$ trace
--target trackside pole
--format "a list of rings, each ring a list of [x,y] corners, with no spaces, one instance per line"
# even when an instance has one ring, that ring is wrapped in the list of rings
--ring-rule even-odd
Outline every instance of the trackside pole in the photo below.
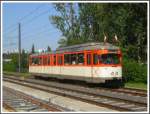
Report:
[[[19,30],[18,28],[18,44],[19,56],[19,63],[18,61],[19,65],[19,72],[21,72],[21,24],[19,22],[18,26]]]

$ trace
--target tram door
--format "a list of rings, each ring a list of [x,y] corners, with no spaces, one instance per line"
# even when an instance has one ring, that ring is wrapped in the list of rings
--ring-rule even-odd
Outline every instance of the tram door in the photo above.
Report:
[[[63,65],[63,55],[62,54],[58,54],[58,58],[57,56],[58,60],[58,65],[59,69],[58,67],[59,71],[59,74],[61,74],[61,65]]]

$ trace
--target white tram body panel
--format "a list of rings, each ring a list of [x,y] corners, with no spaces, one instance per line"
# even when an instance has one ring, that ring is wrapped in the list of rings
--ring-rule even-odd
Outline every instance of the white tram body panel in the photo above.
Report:
[[[30,74],[31,73],[40,74],[53,75],[57,75],[55,76],[62,78],[64,75],[69,77],[66,78],[71,79],[71,77],[76,77],[77,80],[79,77],[84,79],[84,77],[86,81],[86,78],[94,78],[98,79],[97,82],[102,82],[106,80],[110,80],[114,78],[121,79],[122,75],[122,68],[121,66],[115,67],[82,67],[84,66],[79,67],[75,66],[76,67],[66,66],[67,67],[63,66],[64,67],[56,66],[33,66],[29,67],[29,69]]]
[[[38,66],[32,66],[29,68],[29,72],[33,73],[37,73],[50,74],[63,75],[76,76],[87,77],[91,77],[91,67],[75,67],[77,66],[73,67],[69,67],[71,66],[67,67],[63,66],[64,67],[54,66],[43,66],[45,67],[41,66],[42,67]]]
[[[120,66],[116,67],[94,67],[93,69],[94,77],[106,78],[110,78],[113,77],[111,78],[115,77],[113,78],[117,77],[120,78],[118,77],[122,77],[122,67]]]

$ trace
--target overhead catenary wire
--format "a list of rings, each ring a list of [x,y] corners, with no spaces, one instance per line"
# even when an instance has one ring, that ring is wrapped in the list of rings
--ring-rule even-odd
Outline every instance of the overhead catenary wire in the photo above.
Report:
[[[41,30],[39,31],[33,32],[29,34],[22,33],[24,34],[22,35],[23,37],[30,36],[31,36],[36,33],[37,34],[39,34],[46,31],[51,31],[50,27],[48,26],[44,26],[46,27],[39,27],[35,29],[32,29],[32,31],[35,30]]]
[[[17,27],[16,23],[13,23],[13,24],[9,26],[2,30],[6,31],[7,30],[8,31],[13,29]]]
[[[46,26],[46,28],[49,27],[47,24],[42,24],[44,25],[41,25],[39,29],[37,26],[33,28],[29,28],[33,30],[32,31],[34,30],[38,30],[42,28],[43,29],[44,27],[44,30]],[[24,34],[28,33],[28,30],[27,32],[25,28],[23,32],[22,30],[22,34]]]
[[[22,17],[18,20],[20,22],[24,20],[29,17],[29,16],[33,14],[40,9],[43,5],[44,4],[41,4],[39,5],[34,9],[27,14]],[[13,23],[15,24],[10,25],[12,26],[6,27],[5,32],[7,29],[8,32],[12,32],[17,29],[17,23]],[[14,29],[14,27],[15,27],[15,28]]]
[[[48,10],[50,9],[46,10],[35,16],[31,19],[23,23],[21,23],[25,26],[34,21],[36,21],[34,20],[41,16],[46,14],[49,13],[50,10]],[[17,30],[17,29],[18,28],[14,29]]]
[[[14,25],[7,27],[4,31],[3,33],[3,37],[8,38],[10,39],[10,37],[8,35],[15,32],[16,31],[17,33],[18,26],[17,28],[17,24],[12,24]],[[32,15],[40,9],[43,5],[44,4],[40,5],[42,4],[38,5],[38,7],[37,7],[26,15],[20,18],[19,21],[22,21],[30,17],[30,15]],[[5,46],[9,46],[9,47],[13,45],[17,45],[13,43],[9,43],[6,45],[5,43]],[[15,37],[12,37],[11,36],[11,40],[15,38],[15,39],[19,36]],[[7,31],[5,31],[6,30],[7,28]],[[7,42],[8,42],[8,41],[7,40]]]
[[[20,22],[27,18],[31,15],[35,13],[37,11],[42,7],[43,7],[43,4],[40,4],[40,5],[35,8],[35,9],[31,11],[26,15],[20,18],[19,21]]]
[[[41,5],[40,5],[26,15],[20,18],[19,21],[21,21],[21,23],[23,26],[24,27],[25,27],[33,22],[37,21],[38,18],[41,17],[46,14],[50,12],[50,9],[45,10],[41,12],[39,12],[39,9],[42,8],[43,4]],[[43,30],[42,28],[43,31],[39,32],[35,32],[33,35],[33,31],[31,35],[26,34],[23,32],[22,36],[22,40],[26,39],[33,36],[33,37],[33,38],[37,38],[35,37],[34,36],[38,35],[37,34],[41,36],[41,35],[46,33],[50,34],[51,32],[55,33],[55,31],[51,31],[51,29]],[[14,28],[10,31],[8,32],[15,32],[17,30],[17,26],[13,27],[15,26],[11,27]],[[45,27],[48,28],[47,24],[44,24],[43,27],[45,29]],[[17,45],[14,43],[9,43],[11,47],[11,45]],[[15,39],[19,37],[17,36],[18,37],[14,37]],[[9,34],[6,34],[6,38],[7,36]],[[40,31],[41,26],[39,29]],[[34,28],[37,29],[39,28]],[[11,38],[13,39],[13,37]]]
[[[17,38],[19,36],[8,35],[10,36],[5,36],[5,39],[6,37],[9,41],[11,39],[12,40],[16,40],[13,38]]]
[[[15,42],[9,42],[11,43],[4,44],[2,45],[9,46],[17,46],[17,43]]]
[[[30,23],[36,20],[34,19],[37,19],[41,16],[46,14],[49,13],[50,10],[49,9],[45,11],[44,11],[37,15],[33,17],[29,20],[23,23],[21,23],[25,26],[29,24],[32,24]]]
[[[22,37],[23,41],[25,39],[32,38],[30,37],[37,38],[35,37],[38,33],[38,36],[42,35],[43,33],[44,35],[48,33],[53,33],[51,32],[56,33],[56,30],[51,30],[53,31],[49,30],[46,29],[46,30],[36,33],[26,36],[22,36],[23,38]]]
[[[12,52],[16,52],[17,50],[16,51],[17,43],[16,42],[12,42],[8,44],[3,44],[4,48],[3,47],[3,52],[5,53],[8,52],[6,53]],[[9,49],[8,47],[9,45]],[[5,45],[5,46],[4,47],[4,45]]]
[[[4,35],[5,35],[15,32],[17,30],[17,26],[15,26],[9,29],[7,30],[9,31],[2,30],[4,31],[3,34]]]

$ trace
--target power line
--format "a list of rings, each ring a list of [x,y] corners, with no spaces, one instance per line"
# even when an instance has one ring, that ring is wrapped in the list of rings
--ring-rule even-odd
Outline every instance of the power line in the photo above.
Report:
[[[9,29],[6,29],[8,30],[3,33],[4,34],[8,34],[13,32],[17,30],[17,26],[15,26]]]
[[[8,49],[10,53],[10,50],[15,50],[17,47],[17,43],[15,42],[11,42],[7,44],[3,44],[3,51],[8,51]]]
[[[41,28],[43,27],[36,28],[36,29],[41,31],[31,32],[30,33],[32,34],[25,34],[21,35],[24,37],[29,36],[31,36],[36,33],[38,34],[42,33],[40,32],[50,31],[50,27],[48,26],[46,27]],[[33,30],[32,29],[32,31],[33,31]],[[37,33],[37,32],[38,32],[39,33]]]
[[[55,30],[51,30],[53,31],[47,29],[46,30],[36,33],[30,35],[24,36],[21,37],[25,38],[32,37],[36,35],[40,35],[44,33],[49,33],[53,32],[54,34]]]
[[[5,38],[13,40],[11,39],[13,38],[17,38],[19,36],[14,36],[10,35],[12,36],[5,36]]]
[[[25,23],[27,25],[32,22],[36,20],[34,19],[36,19],[41,16],[47,14],[50,10],[49,9],[47,10],[42,12],[38,15],[35,16],[29,20],[23,23],[25,27]]]
[[[43,15],[47,14],[50,10],[49,9],[47,10],[42,12],[38,15],[35,16],[29,20],[23,23],[25,25],[26,24],[27,25],[32,22],[36,20],[34,19],[36,19]],[[17,30],[17,25],[16,28],[9,32],[13,32]],[[42,6],[39,7],[35,9],[38,9]],[[31,16],[32,12],[30,12],[30,14]],[[29,16],[29,15],[28,14],[28,16]],[[26,16],[25,15],[25,17],[26,17]],[[22,19],[23,21],[23,18]]]
[[[40,5],[33,10],[31,11],[26,15],[20,18],[19,21],[20,22],[27,18],[31,15],[35,13],[35,11],[39,10],[42,6],[43,8],[43,4]]]
[[[14,28],[14,27],[18,27],[17,26],[15,23],[13,24],[12,25],[5,28],[5,29],[9,30],[10,28],[10,30]]]
[[[16,45],[17,47],[17,43],[15,42],[10,42],[12,43],[4,44],[2,45],[5,46],[12,46]]]
[[[38,7],[36,7],[34,10],[30,11],[28,14],[20,18],[18,21],[20,22],[20,21],[23,21],[24,19],[28,18],[29,16],[36,12],[35,11],[39,10],[43,6],[43,4],[38,6]],[[9,31],[9,29],[13,32],[14,31],[14,29],[17,30],[17,23],[15,23],[8,27],[6,27],[7,31]],[[15,28],[14,27],[15,27]],[[14,29],[13,28],[14,28]]]
[[[44,30],[46,26],[46,28],[50,26],[47,26],[47,24],[42,24],[44,25],[40,26],[40,28],[37,27],[32,29],[32,32],[34,30],[38,30],[42,28],[43,29],[44,27]],[[22,34],[24,34],[28,32],[29,31],[22,31]],[[31,29],[31,28],[30,27],[30,29]]]
[[[43,5],[44,4],[40,5],[26,15],[20,18],[19,21],[23,21],[24,26],[25,25],[29,25],[28,24],[33,22],[34,21],[38,18],[48,13],[49,11],[50,13],[50,9],[40,12],[38,15],[34,15],[34,17],[33,15],[34,13],[38,14],[36,13]],[[42,31],[38,33],[36,33],[42,35],[42,34],[47,32],[48,33],[53,32],[54,34],[54,32],[49,30],[46,30]],[[11,29],[12,29],[11,31],[9,32],[13,32],[17,30],[17,26],[15,26],[15,28],[14,27],[14,25]],[[26,35],[25,33],[25,37],[29,37],[37,35],[36,34],[35,32],[34,34],[30,35]],[[30,17],[31,14],[33,16],[32,18],[26,21],[25,18],[26,20],[29,16]],[[12,45],[16,45],[17,44],[9,43]],[[45,26],[48,24],[43,25]],[[44,29],[46,28],[44,27],[43,27]],[[14,28],[13,30],[12,28]]]

